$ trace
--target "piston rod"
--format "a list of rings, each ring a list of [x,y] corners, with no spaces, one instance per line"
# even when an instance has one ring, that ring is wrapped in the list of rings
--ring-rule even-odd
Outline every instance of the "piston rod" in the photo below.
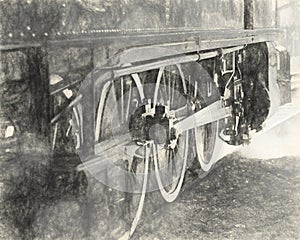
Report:
[[[222,106],[222,100],[220,100],[213,103],[197,112],[196,112],[180,121],[174,124],[174,128],[176,129],[178,134],[183,133],[183,132],[196,127],[202,126],[206,124],[211,123],[224,118],[230,116],[230,115],[229,111],[226,111],[226,108]]]

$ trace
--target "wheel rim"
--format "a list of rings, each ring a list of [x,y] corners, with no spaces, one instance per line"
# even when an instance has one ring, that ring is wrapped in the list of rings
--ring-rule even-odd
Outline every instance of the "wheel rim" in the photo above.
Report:
[[[218,122],[214,122],[203,126],[197,127],[194,129],[195,139],[195,145],[197,157],[201,167],[204,171],[209,171],[211,168],[213,164],[213,156],[216,140],[218,133]]]
[[[173,141],[173,146],[166,147],[159,144],[153,144],[152,148],[155,174],[162,197],[168,202],[172,202],[176,199],[180,192],[183,182],[187,165],[188,141],[188,132],[185,132],[182,136],[178,136],[175,144]],[[170,66],[169,69],[165,68],[160,68],[156,80],[153,101],[155,105],[160,105],[167,106],[168,109],[175,112],[179,110],[187,113],[187,101],[185,96],[186,92],[186,88],[184,76],[180,64],[175,66]],[[162,171],[165,167],[167,171]],[[163,179],[167,177],[167,182]],[[165,174],[162,176],[161,172]],[[177,117],[175,113],[175,118]]]
[[[122,168],[123,171],[130,173],[130,176],[125,177],[125,199],[113,199],[114,202],[124,201],[122,209],[126,213],[124,217],[126,228],[123,232],[121,239],[127,239],[133,234],[137,226],[141,216],[144,204],[147,189],[150,151],[149,150],[149,145],[137,146],[131,139],[128,129],[129,118],[133,111],[143,104],[144,96],[141,80],[137,74],[131,74],[131,75],[118,78],[108,82],[104,86],[101,93],[96,113],[95,140],[101,144],[111,141],[113,147],[105,152],[106,157],[110,157],[116,166]],[[109,182],[114,181],[114,168],[108,174]],[[137,150],[143,151],[141,156],[135,155]],[[122,185],[124,178],[119,179]]]
[[[219,121],[215,121],[201,126],[195,127],[193,131],[193,134],[195,138],[195,143],[196,157],[200,165],[202,170],[206,172],[210,170],[215,161],[214,157],[216,149],[215,148],[216,142],[218,137]],[[193,87],[192,100],[194,107],[194,112],[198,112],[204,108],[209,108],[209,104],[214,102],[220,99],[219,93],[214,86],[213,80],[205,68],[199,62],[190,69],[194,72],[194,76],[192,81],[194,82]],[[208,86],[211,86],[210,92],[211,94],[208,98],[208,90],[205,90],[206,86],[208,89]]]
[[[185,170],[187,166],[187,146],[185,149],[181,171],[179,176],[173,176],[173,182],[167,191],[166,187],[162,180],[160,173],[158,159],[158,149],[157,151],[158,146],[157,145],[153,145],[153,157],[154,161],[156,178],[158,183],[159,188],[162,196],[167,202],[172,202],[176,199],[180,192],[183,182],[185,174]],[[189,145],[188,144],[188,133],[186,136],[185,146]]]

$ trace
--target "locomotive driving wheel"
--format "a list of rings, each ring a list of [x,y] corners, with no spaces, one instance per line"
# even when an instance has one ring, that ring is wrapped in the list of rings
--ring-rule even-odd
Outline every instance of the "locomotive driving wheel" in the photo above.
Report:
[[[219,131],[219,120],[225,117],[227,113],[225,113],[219,93],[211,76],[205,68],[199,62],[189,62],[182,65],[179,71],[182,79],[186,78],[186,85],[182,92],[186,93],[185,105],[177,96],[176,99],[178,106],[175,106],[176,119],[173,125],[177,136],[183,137],[189,133],[188,130],[190,130],[190,141],[185,144],[191,144],[190,148],[195,150],[189,153],[194,153],[193,156],[198,159],[199,166],[201,171],[208,172],[211,168],[217,159],[217,154],[216,143]],[[161,91],[166,88],[162,87],[158,90]],[[186,156],[184,153],[182,156]]]
[[[186,95],[186,84],[180,65],[163,67],[159,69],[126,75],[107,82],[102,89],[96,111],[96,124],[95,128],[96,152],[102,158],[107,158],[112,163],[106,170],[106,184],[120,191],[108,191],[109,201],[117,203],[116,208],[112,211],[114,214],[119,211],[115,218],[123,218],[124,222],[121,227],[126,228],[125,233],[122,237],[126,239],[134,233],[143,210],[146,192],[152,192],[158,189],[165,200],[171,202],[175,200],[181,189],[187,164],[188,144],[188,131],[177,134],[173,124],[187,113],[188,107]],[[152,203],[156,205],[157,193]],[[90,170],[97,174],[96,168]],[[109,217],[114,217],[112,212]]]
[[[96,145],[96,155],[97,152],[111,163],[106,169],[106,179],[101,178],[100,181],[105,183],[109,188],[114,190],[107,191],[107,205],[110,206],[107,217],[109,224],[108,228],[109,238],[118,239],[128,239],[134,232],[142,213],[148,182],[148,176],[150,148],[148,143],[137,144],[133,141],[128,127],[131,115],[136,111],[142,107],[145,100],[143,86],[139,74],[131,74],[107,82],[102,89],[97,107],[96,114],[95,138],[98,143]]]
[[[134,233],[143,212],[157,210],[163,200],[171,202],[177,198],[183,185],[186,170],[189,166],[190,154],[194,151],[189,151],[190,143],[195,143],[196,147],[192,146],[197,154],[200,164],[204,171],[208,171],[212,164],[211,158],[217,131],[215,127],[216,121],[224,116],[217,101],[213,99],[206,106],[200,98],[203,91],[198,91],[197,84],[200,86],[204,81],[198,77],[202,74],[199,70],[200,64],[196,62],[162,64],[152,68],[152,64],[146,65],[151,67],[144,69],[140,67],[133,63],[120,64],[120,66],[97,69],[90,75],[91,79],[87,84],[92,83],[94,91],[95,111],[95,149],[93,159],[87,159],[85,168],[106,187],[104,201],[109,207],[107,214],[108,224],[105,238],[127,239]],[[206,116],[212,112],[211,118]],[[133,61],[136,54],[132,54]],[[147,203],[144,209],[145,198]],[[190,136],[195,137],[194,141]]]
[[[215,145],[218,134],[219,122],[215,121],[210,123],[200,126],[194,128],[195,144],[195,146],[197,158],[200,164],[201,168],[204,172],[208,172],[212,167],[214,162],[213,155],[213,154],[215,150]]]
[[[182,186],[187,166],[188,155],[189,131],[178,134],[176,128],[174,128],[174,122],[178,121],[188,113],[189,105],[188,105],[186,81],[180,65],[175,65],[167,67],[160,68],[157,77],[155,85],[153,101],[155,106],[159,109],[163,105],[165,117],[168,119],[168,125],[166,130],[158,131],[160,132],[167,133],[163,142],[155,141],[153,143],[153,157],[155,173],[159,189],[163,198],[168,202],[172,202],[177,198]]]

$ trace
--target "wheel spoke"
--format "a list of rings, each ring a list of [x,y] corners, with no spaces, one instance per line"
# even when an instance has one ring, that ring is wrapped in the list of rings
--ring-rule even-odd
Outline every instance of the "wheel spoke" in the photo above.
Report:
[[[171,90],[171,94],[170,99],[171,97],[170,102],[170,109],[172,109],[174,105],[174,97],[175,85],[174,76],[172,75],[173,76],[172,79],[171,86],[172,84]]]
[[[177,68],[179,72],[180,77],[182,81],[183,91],[184,94],[187,94],[187,89],[184,75],[182,69],[179,64],[176,64]]]
[[[145,148],[145,161],[144,174],[142,190],[140,199],[137,211],[134,219],[131,226],[130,233],[129,235],[132,236],[136,228],[141,216],[145,198],[147,185],[148,175],[149,165],[150,151],[150,147],[151,146],[147,145],[143,148]]]
[[[159,189],[163,198],[168,202],[172,202],[176,199],[180,192],[183,182],[186,168],[187,164],[187,160],[188,146],[187,148],[188,142],[188,132],[186,132],[185,144],[185,148],[184,153],[182,166],[181,173],[178,180],[177,185],[173,186],[172,184],[172,187],[170,191],[166,191],[160,175],[160,172],[158,160],[158,155],[157,146],[153,145],[152,149],[153,153],[153,157],[155,169],[155,174],[157,181]],[[172,172],[171,175],[173,176]]]
[[[120,79],[120,86],[121,94],[120,92],[121,104],[121,122],[124,123],[124,79],[122,76]]]
[[[154,106],[156,106],[158,97],[159,90],[161,79],[163,75],[164,71],[164,67],[163,67],[159,69],[158,76],[157,76],[155,88],[154,93],[154,97],[153,102]]]
[[[128,98],[126,112],[125,120],[128,121],[129,117],[129,113],[131,100],[132,90],[132,81],[131,81],[127,84],[129,84],[129,89]]]
[[[101,127],[103,119],[103,116],[106,100],[113,83],[112,81],[108,81],[104,86],[101,93],[99,102],[97,110],[96,122],[95,131],[95,141],[98,142],[100,137],[101,131]],[[116,100],[114,103],[116,104]]]
[[[163,71],[162,78],[163,78],[164,90],[167,95],[167,85],[166,80],[165,71]]]
[[[169,70],[168,72],[168,105],[170,105],[171,101],[170,96],[171,98],[171,74]]]
[[[144,92],[144,91],[141,80],[138,74],[136,73],[132,74],[131,75],[134,80],[139,93],[141,102],[144,102],[145,97]]]

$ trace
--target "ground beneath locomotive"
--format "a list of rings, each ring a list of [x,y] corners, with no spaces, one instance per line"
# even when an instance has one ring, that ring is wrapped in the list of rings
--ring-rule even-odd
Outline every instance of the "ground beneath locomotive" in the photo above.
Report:
[[[183,190],[178,199],[174,203],[161,205],[159,209],[153,212],[146,206],[140,223],[133,239],[149,240],[156,239],[242,239],[300,239],[300,157],[285,157],[267,160],[245,158],[237,154],[233,154],[223,159],[205,179],[198,179],[196,174],[188,172]],[[21,166],[27,160],[39,162],[39,159],[34,159],[29,154],[18,162],[18,158],[13,160],[6,158],[3,153],[1,160],[1,182],[0,239],[20,239],[22,234],[39,237],[44,236],[55,236],[59,239],[72,239],[72,236],[78,236],[82,239],[103,239],[101,233],[95,231],[99,225],[101,214],[107,212],[113,206],[104,204],[96,195],[86,195],[86,179],[70,168],[72,159],[57,159],[55,167],[46,172],[44,171],[23,173]],[[10,185],[24,174],[27,174],[25,178],[18,181],[20,185],[13,192]],[[102,189],[93,189],[94,193],[100,196],[106,196],[107,192]],[[44,229],[43,235],[36,229]],[[117,226],[116,218],[113,226]],[[94,218],[95,211],[98,215]],[[147,194],[146,200],[150,198]],[[37,214],[32,214],[35,210]],[[24,232],[20,232],[23,228]]]
[[[133,239],[147,240],[170,239],[239,239],[243,240],[278,239],[300,239],[300,158],[288,157],[266,160],[244,158],[237,154],[232,154],[222,160],[206,178],[191,181],[192,177],[189,177],[182,193],[174,203],[168,204],[159,210],[155,214],[151,214],[144,218]]]

